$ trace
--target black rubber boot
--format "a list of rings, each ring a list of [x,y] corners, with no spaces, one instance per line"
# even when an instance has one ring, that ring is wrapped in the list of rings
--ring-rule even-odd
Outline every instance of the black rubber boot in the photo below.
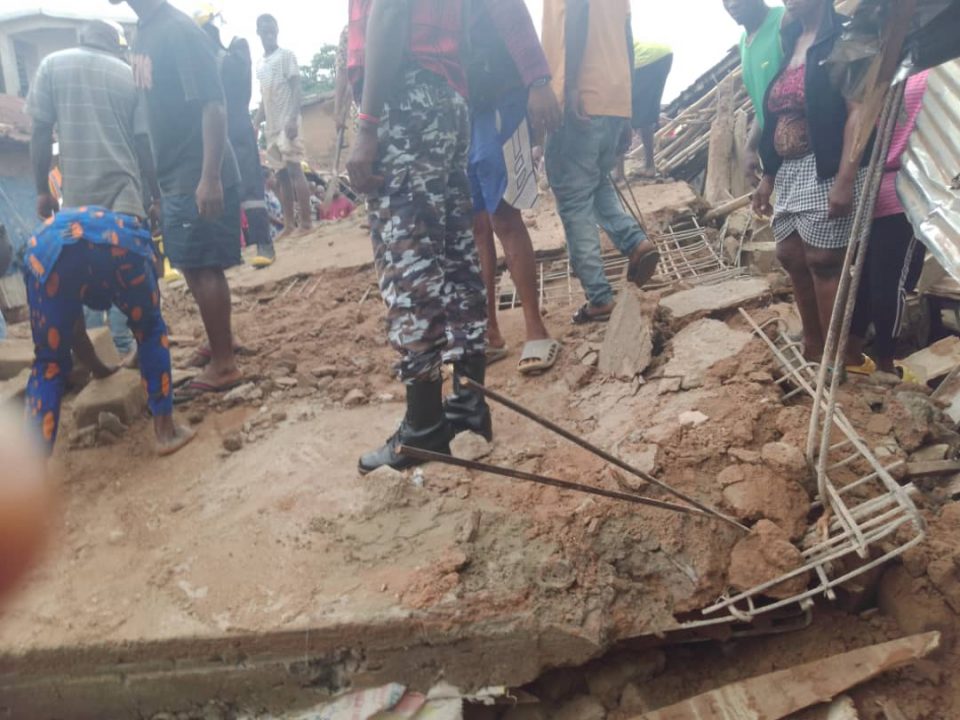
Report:
[[[399,471],[422,464],[423,462],[400,455],[398,449],[402,444],[421,449],[450,455],[450,441],[453,435],[444,414],[442,395],[442,378],[434,381],[417,381],[406,386],[407,409],[405,417],[397,431],[387,441],[384,446],[361,457],[359,463],[360,474],[366,474],[386,465]]]
[[[455,434],[469,431],[479,434],[489,442],[493,441],[493,433],[491,412],[484,396],[463,386],[462,379],[467,378],[481,385],[485,384],[486,359],[484,355],[473,355],[454,364],[453,394],[445,400],[445,411],[448,423]]]

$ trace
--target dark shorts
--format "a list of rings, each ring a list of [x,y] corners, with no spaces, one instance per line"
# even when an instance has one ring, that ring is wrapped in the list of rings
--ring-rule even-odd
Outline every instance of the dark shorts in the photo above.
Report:
[[[163,215],[164,251],[174,268],[189,270],[208,268],[225,269],[242,264],[241,247],[241,226],[239,185],[224,190],[225,213],[221,218],[213,222],[201,220],[194,194],[164,196],[162,201]]]
[[[636,129],[648,127],[657,127],[659,123],[662,101],[666,83],[672,68],[674,55],[670,54],[644,67],[634,70],[632,96],[632,126]]]

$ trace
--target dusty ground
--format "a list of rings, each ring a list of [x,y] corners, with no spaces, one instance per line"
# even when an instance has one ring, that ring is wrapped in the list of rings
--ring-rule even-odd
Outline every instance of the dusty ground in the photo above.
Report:
[[[450,679],[468,685],[529,683],[550,666],[580,664],[620,641],[675,629],[727,590],[730,553],[740,536],[722,523],[430,465],[418,474],[357,478],[356,457],[391,433],[402,412],[382,331],[382,312],[368,260],[370,244],[355,221],[281,248],[281,261],[263,273],[241,268],[233,277],[235,323],[245,348],[243,367],[252,384],[234,400],[202,401],[181,411],[199,430],[199,440],[172,459],[152,457],[146,418],[115,446],[72,451],[64,441],[56,452],[63,513],[48,559],[0,618],[0,677],[24,655],[34,663],[62,650],[344,627],[399,627],[413,648],[408,682],[429,682],[441,671],[430,662],[430,645],[451,638],[518,636],[530,639],[526,654],[490,656]],[[708,369],[698,386],[681,391],[669,365],[675,336],[686,326],[658,319],[654,361],[643,384],[603,378],[592,367],[605,330],[570,326],[571,307],[548,307],[548,326],[565,345],[558,367],[542,378],[520,378],[512,358],[490,370],[490,385],[709,504],[726,507],[724,472],[761,473],[759,508],[746,522],[769,517],[796,539],[811,520],[806,477],[786,479],[751,459],[772,441],[803,445],[804,406],[783,407],[771,357],[758,339]],[[934,525],[930,541],[885,575],[880,596],[886,615],[862,611],[876,602],[861,597],[853,615],[833,608],[817,612],[814,627],[804,633],[668,649],[649,676],[630,675],[616,691],[587,686],[591,668],[529,686],[551,717],[579,694],[594,693],[614,720],[741,678],[933,625],[950,630],[945,668],[958,666],[952,653],[953,603],[960,609],[953,562],[960,521],[942,491],[931,485],[923,499]],[[612,489],[643,489],[588,455],[507,410],[496,408],[497,439],[486,461]],[[871,444],[904,455],[943,438],[928,426],[909,437],[898,428],[917,425],[885,387],[853,384],[844,396],[845,408]],[[908,670],[859,690],[856,699],[867,719],[879,696],[896,697],[909,718],[952,718],[956,690],[930,667]],[[184,364],[200,335],[199,319],[184,289],[173,287],[165,297],[177,364]],[[558,246],[557,218],[548,206],[536,217],[536,244],[541,250]],[[523,338],[519,310],[502,314],[502,327],[515,348]],[[746,328],[734,311],[717,317],[734,331]],[[680,420],[690,410],[710,419],[696,428]],[[657,297],[644,300],[652,313]]]

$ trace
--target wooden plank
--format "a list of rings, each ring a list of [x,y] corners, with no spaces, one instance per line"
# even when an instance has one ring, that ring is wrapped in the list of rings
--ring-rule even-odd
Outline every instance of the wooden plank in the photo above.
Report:
[[[960,460],[939,460],[937,461],[928,461],[907,463],[906,468],[906,474],[911,477],[938,475],[960,473]]]
[[[829,701],[851,688],[886,672],[903,666],[928,655],[940,646],[940,632],[931,632],[864,648],[728,685],[665,708],[634,717],[627,720],[766,720],[777,720],[811,706]]]

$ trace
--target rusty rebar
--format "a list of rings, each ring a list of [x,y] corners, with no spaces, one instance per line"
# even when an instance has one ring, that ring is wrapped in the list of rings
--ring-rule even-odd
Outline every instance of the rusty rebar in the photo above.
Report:
[[[652,485],[657,487],[686,502],[703,512],[736,527],[746,533],[751,532],[748,528],[733,518],[708,506],[631,465],[545,418],[492,390],[469,379],[464,378],[461,383],[501,405],[525,417],[593,454],[608,463],[614,465]]]
[[[523,481],[527,481],[566,490],[603,497],[680,513],[712,518],[713,516],[698,509],[654,499],[641,495],[609,490],[519,470],[463,459],[448,455],[402,445],[399,449],[400,455],[427,462],[436,462],[462,468]]]

